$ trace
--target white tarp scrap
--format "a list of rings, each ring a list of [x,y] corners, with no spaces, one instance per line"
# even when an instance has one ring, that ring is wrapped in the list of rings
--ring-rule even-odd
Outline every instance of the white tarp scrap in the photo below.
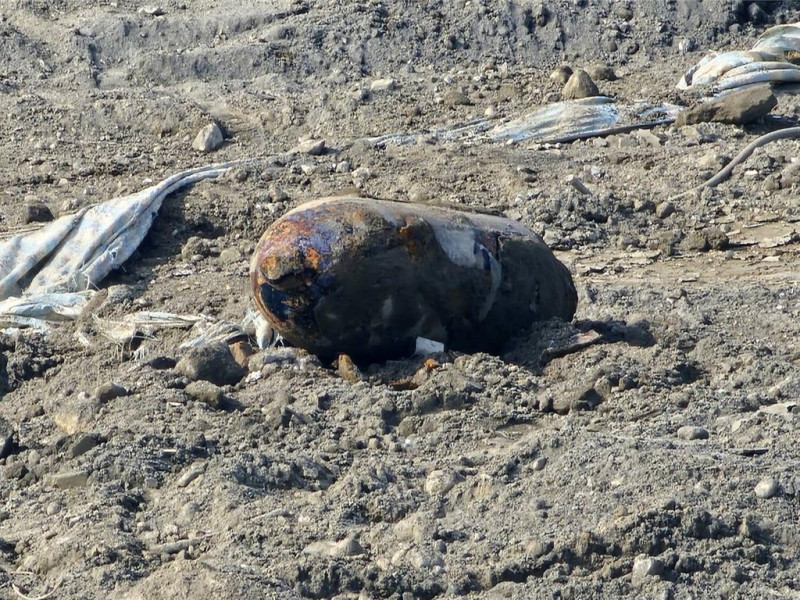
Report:
[[[76,319],[93,295],[93,291],[111,271],[121,266],[136,250],[146,235],[165,197],[178,189],[204,179],[218,177],[231,167],[252,162],[245,160],[210,165],[187,170],[172,176],[144,190],[83,209],[75,214],[62,217],[34,231],[24,232],[0,243],[0,326],[11,327],[31,326],[42,328],[48,322]]]
[[[800,22],[770,28],[761,35],[750,51],[711,52],[685,73],[677,85],[678,89],[708,88],[713,94],[760,83],[800,83]]]

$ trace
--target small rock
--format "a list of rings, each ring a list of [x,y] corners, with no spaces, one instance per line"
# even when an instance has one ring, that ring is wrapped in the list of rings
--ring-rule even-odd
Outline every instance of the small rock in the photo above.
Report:
[[[703,252],[709,250],[709,245],[708,240],[704,232],[695,230],[688,233],[685,239],[681,243],[680,245],[683,250],[690,251]]]
[[[66,435],[73,435],[79,432],[86,431],[96,419],[102,403],[93,396],[84,392],[63,397],[59,396],[53,398],[48,407],[54,422]]]
[[[344,557],[357,556],[365,554],[365,550],[361,545],[356,538],[348,536],[348,537],[335,544],[334,548],[332,550],[332,557]]]
[[[244,368],[249,367],[250,358],[254,353],[253,347],[248,340],[242,340],[229,344],[229,349],[235,361]]]
[[[657,558],[640,555],[634,559],[632,574],[632,579],[640,581],[648,577],[657,577],[663,572],[664,568],[663,562]]]
[[[217,149],[223,144],[224,138],[221,130],[216,123],[211,123],[201,129],[196,136],[192,144],[193,148],[204,153],[207,153]]]
[[[78,440],[73,443],[69,450],[69,453],[72,458],[76,458],[86,453],[104,441],[101,437],[96,434],[86,434],[79,437]]]
[[[373,81],[370,85],[370,91],[374,93],[388,92],[396,88],[396,80],[392,78],[381,78]]]
[[[672,215],[675,211],[675,207],[673,203],[669,201],[665,201],[657,205],[655,210],[655,214],[658,218],[663,219],[667,218]]]
[[[242,253],[236,248],[226,248],[220,252],[219,258],[222,263],[229,264],[235,264],[240,263],[243,259]]]
[[[89,475],[87,471],[81,470],[76,470],[50,475],[47,481],[52,486],[62,489],[71,489],[84,486],[87,484]]]
[[[443,97],[443,103],[447,106],[452,107],[462,105],[471,105],[472,103],[468,96],[464,92],[459,89],[451,89],[446,92]]]
[[[95,399],[102,404],[104,404],[114,399],[129,395],[129,391],[124,387],[113,382],[107,382],[97,387],[94,392]]]
[[[313,139],[313,138],[301,142],[289,152],[300,154],[304,154],[312,156],[318,156],[324,154],[326,149],[326,141],[323,139]]]
[[[352,168],[350,162],[346,161],[342,161],[336,164],[335,171],[338,173],[347,173],[351,172]]]
[[[7,420],[1,417],[0,418],[0,458],[5,458],[12,454],[16,446],[15,437],[15,431],[13,425]]]
[[[427,476],[424,487],[427,494],[431,496],[436,496],[445,494],[451,490],[460,480],[459,476],[453,471],[449,470],[434,470]]]
[[[373,178],[374,176],[370,169],[366,167],[359,167],[353,171],[351,175],[354,183],[357,187],[361,187],[365,182]]]
[[[287,202],[290,198],[289,194],[283,189],[278,187],[272,186],[268,193],[271,202]]]
[[[584,195],[591,195],[591,190],[585,185],[581,179],[574,175],[569,175],[566,179],[566,183],[570,185],[580,193]]]
[[[769,477],[758,482],[754,489],[755,494],[758,498],[769,499],[775,496],[779,493],[779,485],[776,479]]]
[[[23,223],[26,224],[42,222],[49,222],[54,220],[53,214],[46,204],[39,202],[32,202],[34,203],[27,204],[25,208],[25,214],[23,217]]]
[[[350,383],[356,383],[364,380],[364,376],[349,356],[345,354],[342,354],[338,356],[336,373],[344,380]]]
[[[707,241],[709,247],[714,250],[721,250],[727,248],[730,240],[725,232],[719,227],[709,227],[704,231]]]
[[[623,4],[617,3],[614,7],[614,14],[619,18],[625,21],[629,21],[633,18],[634,14],[632,10],[628,7]]]
[[[547,457],[539,457],[533,461],[532,466],[535,471],[542,471],[546,467],[547,461]]]
[[[216,385],[207,381],[195,381],[190,383],[185,387],[184,391],[187,395],[196,400],[204,403],[213,408],[219,408],[224,396],[222,390]]]
[[[728,158],[718,152],[712,151],[703,155],[696,163],[698,168],[702,170],[711,170],[716,172],[718,170],[728,162]]]
[[[586,98],[600,95],[598,88],[587,72],[579,68],[572,74],[562,90],[562,96],[565,100]]]
[[[769,18],[768,13],[755,2],[752,2],[747,5],[747,13],[749,22],[754,25],[760,25],[768,22]]]
[[[572,68],[566,65],[562,65],[554,70],[550,75],[549,79],[563,86],[567,83],[570,77],[573,73]]]
[[[6,480],[20,480],[24,478],[30,472],[28,468],[24,463],[20,462],[13,462],[7,465],[4,472]]]
[[[211,252],[211,246],[208,240],[206,239],[195,236],[190,236],[181,249],[181,257],[185,260],[190,260],[195,257],[204,258],[210,256]]]
[[[207,466],[207,462],[202,462],[193,465],[182,473],[176,481],[176,487],[185,488],[192,482],[205,472]]]
[[[245,374],[245,370],[236,362],[229,349],[228,345],[223,342],[216,342],[205,345],[191,348],[176,366],[176,371],[192,380],[201,380],[208,381],[217,385],[236,384]]]
[[[717,122],[729,124],[746,124],[766,116],[777,104],[777,100],[769,85],[760,85],[738,91],[732,92],[722,97],[713,99],[690,107],[679,114],[676,120],[676,126],[691,125],[706,122]]]
[[[709,432],[705,429],[701,427],[687,425],[679,428],[677,432],[677,437],[681,439],[689,441],[694,440],[704,440],[709,438]]]
[[[618,79],[614,71],[610,66],[602,63],[593,65],[586,69],[587,72],[593,81],[614,81]]]

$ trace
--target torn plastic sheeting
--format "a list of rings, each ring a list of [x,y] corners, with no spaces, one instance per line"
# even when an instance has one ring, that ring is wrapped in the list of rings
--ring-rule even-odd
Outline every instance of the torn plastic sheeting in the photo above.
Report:
[[[800,67],[797,63],[800,59],[800,23],[772,27],[765,31],[750,50],[720,53],[712,52],[707,55],[685,73],[677,84],[677,88],[682,90],[707,87],[714,93],[738,88],[756,83],[800,83]]]
[[[496,126],[486,133],[492,141],[516,141],[531,140],[554,143],[572,141],[651,127],[673,122],[681,108],[668,104],[654,106],[644,103],[622,104],[607,96],[596,96],[577,100],[569,100],[550,104],[524,116]]]
[[[55,321],[76,318],[90,297],[85,292],[98,284],[113,270],[121,266],[138,247],[146,235],[165,197],[176,190],[203,179],[218,177],[230,167],[252,162],[245,160],[210,165],[183,171],[139,192],[86,208],[73,215],[65,216],[34,231],[19,234],[0,244],[0,300],[7,301],[0,304],[0,323],[6,317],[24,325],[28,319]]]

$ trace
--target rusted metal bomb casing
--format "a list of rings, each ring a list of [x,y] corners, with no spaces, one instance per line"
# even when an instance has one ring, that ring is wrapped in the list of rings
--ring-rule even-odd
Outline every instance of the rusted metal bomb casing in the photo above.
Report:
[[[251,278],[256,304],[275,329],[289,342],[325,358],[345,353],[357,360],[376,361],[410,355],[417,337],[433,339],[454,350],[498,352],[510,338],[536,321],[557,317],[571,321],[577,307],[577,294],[569,271],[534,232],[510,219],[422,205],[348,197],[322,199],[301,205],[274,222],[263,235],[251,261]]]

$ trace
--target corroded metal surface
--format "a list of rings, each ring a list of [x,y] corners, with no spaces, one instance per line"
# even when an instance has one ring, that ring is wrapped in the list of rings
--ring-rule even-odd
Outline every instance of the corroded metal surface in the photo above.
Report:
[[[538,320],[559,317],[568,320],[574,315],[578,298],[568,269],[560,263],[537,235],[514,220],[422,205],[354,198],[330,198],[302,204],[271,225],[263,235],[251,261],[251,280],[257,305],[280,334],[291,343],[324,357],[345,353],[359,360],[374,361],[411,354],[417,337],[431,338],[457,350],[498,352],[511,337]]]

